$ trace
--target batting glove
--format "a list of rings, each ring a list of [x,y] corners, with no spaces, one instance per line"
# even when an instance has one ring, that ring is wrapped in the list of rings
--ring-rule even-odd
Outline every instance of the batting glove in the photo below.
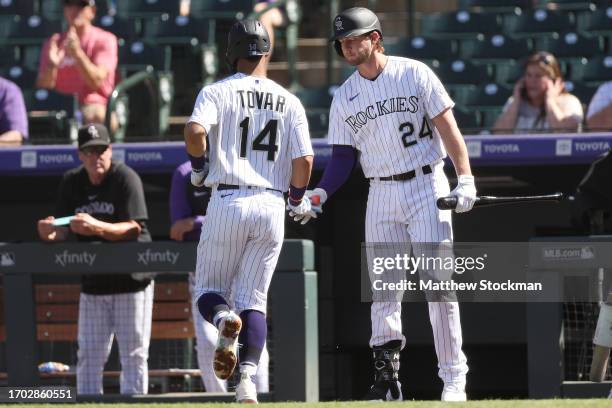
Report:
[[[458,183],[456,187],[449,195],[457,197],[457,204],[454,212],[461,213],[466,212],[471,210],[476,200],[477,193],[474,182],[474,177],[470,175],[460,175],[458,178]]]
[[[321,188],[316,188],[313,190],[307,190],[305,194],[311,201],[312,207],[313,205],[313,210],[317,211],[318,213],[322,213],[322,205],[327,201],[327,195],[326,191]]]
[[[297,206],[293,204],[289,198],[287,206],[288,210],[290,210],[289,215],[291,217],[297,222],[299,222],[303,225],[307,223],[311,218],[317,218],[317,215],[315,211],[313,211],[310,199],[308,197],[304,196]]]
[[[199,170],[192,169],[191,174],[191,184],[196,187],[200,187],[204,185],[205,177],[204,171],[202,170],[203,169]]]

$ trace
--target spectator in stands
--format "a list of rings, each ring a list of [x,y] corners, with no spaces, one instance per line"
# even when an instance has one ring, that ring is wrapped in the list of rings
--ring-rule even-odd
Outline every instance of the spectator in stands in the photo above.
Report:
[[[587,125],[590,131],[608,131],[612,130],[612,80],[599,86],[589,105],[587,113]]]
[[[0,76],[0,148],[10,146],[21,145],[24,140],[28,138],[28,126],[27,115],[23,95],[18,85]]]
[[[285,16],[282,8],[274,7],[263,13],[259,18],[260,21],[264,26],[269,34],[270,41],[271,45],[270,49],[271,51],[268,57],[268,62],[271,57],[273,48],[275,44],[275,36],[274,29],[283,26],[286,21],[286,16]],[[277,2],[274,0],[267,0],[265,1],[261,1],[255,4],[254,9],[255,12],[259,12]]]
[[[64,241],[72,235],[79,241],[150,241],[150,235],[146,227],[147,211],[142,183],[136,172],[124,164],[111,161],[112,151],[108,130],[102,124],[90,124],[78,130],[78,155],[83,165],[66,172],[60,185],[55,212],[56,217],[73,216],[70,220],[50,216],[38,221],[38,232],[41,239],[50,242]],[[82,275],[82,286],[79,305],[78,332],[77,394],[103,394],[103,370],[115,335],[117,340],[121,365],[120,390],[121,394],[148,394],[148,353],[150,340],[153,300],[153,283],[151,279],[135,274]]]
[[[537,52],[526,61],[524,76],[515,84],[513,95],[508,100],[494,126],[493,131],[498,133],[507,132],[560,131],[575,132],[579,130],[583,119],[583,111],[581,102],[575,96],[568,93],[565,89],[559,63],[553,55],[547,52]]]
[[[171,221],[170,238],[177,241],[189,241],[198,242],[211,191],[209,187],[194,187],[190,182],[191,168],[190,160],[177,167],[173,174],[170,191],[170,215]],[[227,382],[217,378],[212,369],[213,356],[218,336],[216,327],[204,320],[196,306],[192,310],[194,326],[196,334],[198,363],[203,383],[207,392],[227,392]],[[258,393],[269,391],[268,374],[269,354],[264,346],[256,375],[256,387]],[[195,283],[195,277],[193,272],[189,276],[191,294]],[[208,162],[203,170],[208,174]]]
[[[92,25],[96,11],[95,0],[64,0],[64,14],[67,24],[67,30],[63,33],[54,33],[44,44],[41,54],[37,86],[42,88],[53,89],[59,92],[78,95],[83,123],[104,123],[106,112],[107,101],[115,85],[115,74],[118,58],[117,38],[113,34]],[[111,128],[115,129],[117,125],[113,119]]]

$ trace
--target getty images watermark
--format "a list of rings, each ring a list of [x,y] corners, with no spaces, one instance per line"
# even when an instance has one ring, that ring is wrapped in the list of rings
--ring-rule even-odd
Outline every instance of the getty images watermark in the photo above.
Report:
[[[601,270],[609,271],[612,264],[612,243],[560,242],[540,242],[508,243],[368,243],[362,245],[362,300],[379,302],[394,301],[412,302],[420,301],[529,302],[558,302],[566,300],[590,302],[600,300],[602,287],[607,287],[610,276],[602,275]]]

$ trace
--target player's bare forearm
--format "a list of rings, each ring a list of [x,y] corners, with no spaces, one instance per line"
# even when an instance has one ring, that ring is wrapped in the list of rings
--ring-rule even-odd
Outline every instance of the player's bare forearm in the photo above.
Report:
[[[1,134],[0,135],[0,146],[6,146],[19,145],[22,143],[23,139],[22,133],[16,130],[11,130]]]
[[[206,131],[204,127],[194,122],[190,122],[186,124],[184,131],[184,137],[186,146],[186,150],[189,155],[196,157],[202,157],[206,149]]]
[[[612,103],[605,108],[587,118],[587,123],[589,130],[594,131],[601,131],[608,130],[612,129]]]
[[[313,163],[313,156],[304,156],[292,160],[292,166],[291,185],[292,185],[298,188],[302,188],[307,187],[310,179]]]
[[[139,223],[135,221],[131,221],[115,223],[108,223],[99,221],[99,225],[95,225],[96,235],[108,241],[124,241],[137,239],[142,229]]]
[[[439,132],[445,148],[454,165],[455,170],[457,175],[472,175],[466,144],[458,127],[451,109],[448,109],[434,118],[433,117],[432,122]]]

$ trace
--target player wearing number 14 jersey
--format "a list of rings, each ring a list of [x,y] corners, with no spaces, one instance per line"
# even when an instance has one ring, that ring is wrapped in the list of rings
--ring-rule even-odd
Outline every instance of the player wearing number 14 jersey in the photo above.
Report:
[[[185,129],[185,139],[192,166],[191,182],[197,186],[205,185],[213,189],[198,244],[194,303],[203,317],[220,330],[212,364],[215,374],[221,379],[227,379],[232,375],[239,356],[240,382],[236,389],[236,399],[240,402],[258,402],[253,380],[266,338],[266,313],[267,293],[280,252],[284,234],[285,204],[283,193],[289,189],[288,207],[296,214],[305,215],[311,210],[309,199],[304,196],[311,172],[313,155],[305,111],[299,100],[285,89],[266,77],[265,68],[270,48],[268,33],[258,20],[245,20],[234,23],[228,38],[227,60],[235,74],[202,89]],[[204,181],[204,153],[207,138],[209,146],[209,173]],[[237,342],[242,345],[237,357]]]

